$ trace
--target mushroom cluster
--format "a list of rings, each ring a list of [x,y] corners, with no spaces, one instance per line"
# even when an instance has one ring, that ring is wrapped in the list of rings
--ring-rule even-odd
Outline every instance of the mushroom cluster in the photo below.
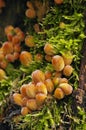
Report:
[[[43,105],[47,99],[50,95],[54,98],[56,98],[58,100],[62,99],[66,95],[70,95],[72,93],[73,89],[73,87],[69,84],[67,79],[65,78],[61,78],[61,73],[59,72],[57,72],[54,74],[48,71],[47,70],[44,74],[44,72],[40,70],[35,70],[34,72],[33,70],[31,77],[32,75],[32,81],[27,84],[23,84],[20,88],[20,93],[14,93],[13,95],[13,99],[16,104],[20,106],[21,106],[21,114],[24,115],[25,115],[34,111],[41,109]],[[56,74],[57,73],[59,74]]]
[[[36,0],[34,1],[30,2],[32,1],[27,1],[26,5],[27,5],[28,8],[25,13],[26,16],[31,19],[37,18],[39,18],[37,19],[41,21],[44,16],[49,8],[49,2],[47,1],[41,2],[40,0]]]
[[[10,25],[5,28],[5,33],[7,37],[7,41],[5,41],[2,45],[0,49],[0,67],[4,69],[6,68],[8,63],[11,62],[13,62],[19,58],[19,56],[21,49],[21,43],[24,39],[24,34],[21,30],[21,29],[17,27],[15,28],[12,26]]]
[[[2,7],[3,9],[6,5],[4,0],[0,0],[0,14],[2,11]]]

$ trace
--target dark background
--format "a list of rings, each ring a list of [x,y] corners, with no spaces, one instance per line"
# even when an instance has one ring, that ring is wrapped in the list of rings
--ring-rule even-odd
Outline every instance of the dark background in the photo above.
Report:
[[[0,41],[4,41],[3,40],[5,36],[4,32],[4,28],[8,25],[11,25],[20,27],[23,21],[23,17],[25,12],[25,8],[27,8],[26,5],[26,1],[28,0],[23,0],[23,3],[22,0],[5,0],[6,6],[7,7],[2,8],[2,13],[0,13]]]

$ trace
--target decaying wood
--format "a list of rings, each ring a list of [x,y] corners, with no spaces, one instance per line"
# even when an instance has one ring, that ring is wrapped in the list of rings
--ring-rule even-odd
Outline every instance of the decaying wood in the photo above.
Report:
[[[80,74],[79,79],[79,88],[80,88],[86,91],[86,42],[85,40],[82,51],[83,55],[82,53],[83,56],[81,60]]]
[[[78,89],[73,92],[74,102],[75,104],[73,108],[75,112],[76,110],[77,112],[77,106],[79,106],[85,109],[86,112],[86,42],[85,40],[83,46],[82,50],[82,54],[81,65],[80,70],[79,81],[79,85]]]

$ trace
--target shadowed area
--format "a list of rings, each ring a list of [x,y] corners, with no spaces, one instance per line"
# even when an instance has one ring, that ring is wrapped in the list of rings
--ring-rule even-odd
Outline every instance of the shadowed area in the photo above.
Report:
[[[3,40],[4,36],[5,38],[4,29],[7,25],[12,25],[20,27],[23,19],[25,6],[26,4],[26,1],[27,0],[23,0],[24,1],[25,1],[24,3],[23,1],[23,5],[22,2],[22,0],[19,0],[18,1],[14,0],[5,0],[6,4],[6,7],[2,8],[2,13],[0,13],[0,41]]]

